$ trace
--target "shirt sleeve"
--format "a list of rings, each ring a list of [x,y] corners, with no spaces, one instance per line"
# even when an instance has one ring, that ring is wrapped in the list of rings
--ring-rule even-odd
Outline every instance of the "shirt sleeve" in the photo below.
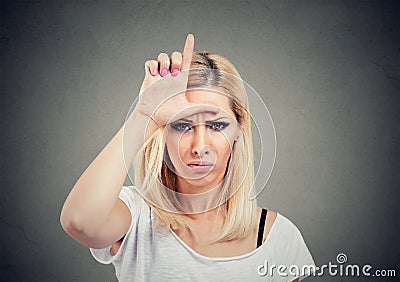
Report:
[[[132,219],[131,224],[128,230],[126,235],[124,237],[120,247],[117,253],[113,257],[110,253],[112,245],[104,248],[100,249],[89,248],[92,255],[97,261],[103,264],[109,264],[122,259],[122,258],[126,243],[128,237],[133,237],[128,235],[133,231],[131,230],[136,229],[139,216],[140,216],[141,206],[143,200],[139,194],[136,191],[134,186],[122,186],[119,197],[125,204],[131,212]]]

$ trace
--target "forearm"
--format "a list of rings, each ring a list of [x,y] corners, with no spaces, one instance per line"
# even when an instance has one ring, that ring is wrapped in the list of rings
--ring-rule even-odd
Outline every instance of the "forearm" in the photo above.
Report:
[[[157,128],[154,124],[150,123],[150,127],[146,129],[149,118],[135,111],[107,145],[103,149],[83,173],[73,187],[64,204],[61,215],[60,220],[63,226],[66,226],[87,234],[94,234],[107,220],[111,212],[115,205],[133,159],[145,141],[144,133],[147,139]]]

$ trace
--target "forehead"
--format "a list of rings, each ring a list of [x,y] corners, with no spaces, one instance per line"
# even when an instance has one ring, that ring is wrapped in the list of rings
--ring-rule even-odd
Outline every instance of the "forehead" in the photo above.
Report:
[[[230,106],[230,99],[226,94],[219,92],[217,92],[211,89],[210,90],[206,89],[196,89],[194,90],[187,90],[186,95],[187,100],[191,103],[196,104],[207,104],[215,106],[221,109],[222,110],[220,114],[229,114],[234,117],[234,114]]]

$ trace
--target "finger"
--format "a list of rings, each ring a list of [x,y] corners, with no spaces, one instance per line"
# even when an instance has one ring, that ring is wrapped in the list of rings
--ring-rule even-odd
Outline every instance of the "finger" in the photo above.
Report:
[[[160,53],[158,57],[159,68],[159,72],[162,77],[164,77],[168,74],[170,65],[170,60],[169,56],[165,53]]]
[[[158,71],[158,62],[154,60],[149,60],[145,62],[145,70],[146,74],[149,73],[154,76],[157,75]]]
[[[182,63],[182,54],[179,52],[176,51],[171,54],[171,68],[170,66],[172,76],[176,76],[178,73],[181,67]]]
[[[183,52],[182,70],[186,70],[190,69],[190,68],[192,57],[194,46],[194,37],[192,34],[188,34],[185,44]]]

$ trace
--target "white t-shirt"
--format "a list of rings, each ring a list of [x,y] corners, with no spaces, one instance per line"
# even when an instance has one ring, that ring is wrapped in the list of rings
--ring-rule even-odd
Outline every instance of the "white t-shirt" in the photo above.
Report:
[[[292,222],[279,213],[276,218],[268,234],[265,242],[258,248],[248,253],[232,257],[211,258],[198,254],[186,244],[170,229],[155,224],[155,213],[139,194],[134,186],[123,186],[120,193],[119,197],[127,206],[130,210],[132,215],[132,221],[128,231],[117,253],[113,257],[110,253],[111,246],[101,249],[89,248],[92,255],[99,263],[114,265],[118,281],[229,281],[293,281],[297,276],[301,280],[310,274],[310,270],[302,269],[304,265],[315,266],[313,259],[304,241],[300,232]],[[292,275],[297,269],[301,271],[299,275]]]

